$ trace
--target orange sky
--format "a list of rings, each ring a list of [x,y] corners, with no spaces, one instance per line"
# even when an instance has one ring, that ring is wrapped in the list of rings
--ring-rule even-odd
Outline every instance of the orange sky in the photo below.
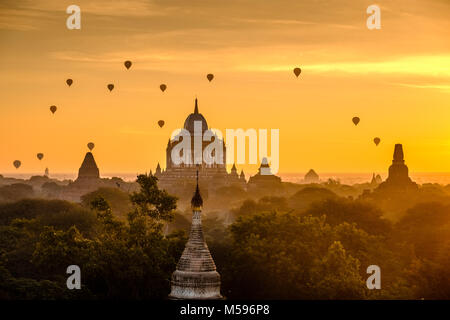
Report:
[[[322,1],[252,0],[203,1],[193,0],[139,0],[1,1],[0,8],[0,173],[42,172],[46,166],[53,172],[75,172],[79,168],[89,140],[95,142],[94,154],[102,172],[144,172],[154,168],[158,161],[165,164],[165,147],[171,132],[182,125],[187,115],[193,111],[193,98],[198,97],[200,111],[214,129],[280,128],[280,172],[304,172],[313,167],[317,172],[385,172],[390,163],[395,143],[403,143],[407,163],[412,172],[450,172],[450,0],[385,0],[376,2],[381,8],[381,30],[368,30],[366,9],[373,1],[351,0]],[[81,30],[67,30],[65,9],[73,3],[81,7]],[[298,80],[291,71],[296,65],[303,69]],[[22,160],[22,167],[16,171],[11,164],[16,159]],[[133,66],[127,71],[123,65],[124,60],[133,60]],[[215,73],[215,78],[210,84],[206,79],[206,73]],[[59,109],[53,116],[47,108],[55,104]],[[355,115],[362,119],[356,128],[351,121]],[[40,163],[36,158],[37,152],[44,152],[45,158]],[[161,82],[168,85],[164,94],[158,89]],[[376,148],[372,141],[377,135],[382,143]],[[110,93],[105,86],[113,82],[116,88]],[[246,166],[245,170],[250,173],[257,171],[255,166]],[[75,83],[69,88],[64,82],[71,77]],[[167,124],[162,129],[156,124],[162,118]]]

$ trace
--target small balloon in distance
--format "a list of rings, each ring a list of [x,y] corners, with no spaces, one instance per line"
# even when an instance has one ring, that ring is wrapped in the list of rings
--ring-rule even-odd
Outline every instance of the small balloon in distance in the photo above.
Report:
[[[293,69],[293,71],[297,78],[301,73],[301,69],[297,67]]]
[[[209,81],[210,82],[214,79],[214,75],[210,73],[211,74],[207,74],[207,78]]]
[[[92,151],[95,146],[96,145],[92,142],[89,142],[87,145],[87,146],[90,151]]]
[[[16,159],[13,163],[14,166],[17,170],[21,165],[21,161],[17,160]]]
[[[164,126],[165,122],[163,120],[159,120],[158,123],[158,125],[162,128]]]
[[[108,88],[110,92],[114,89],[114,85],[112,84],[108,84],[107,87]]]
[[[382,140],[378,137],[375,137],[373,140],[376,146],[378,146],[381,141]]]
[[[166,89],[167,87],[165,84],[161,84],[160,87],[160,88],[163,93]]]
[[[43,159],[44,155],[43,153],[38,153],[37,156],[38,159],[41,160]]]
[[[352,121],[356,127],[356,124],[357,126],[360,121],[360,118],[358,117],[354,117],[353,116]]]
[[[51,107],[50,105],[50,110],[52,113],[53,114],[57,111],[57,107],[53,105]]]
[[[127,69],[128,69],[132,66],[132,62],[127,60],[127,61],[124,62],[124,64],[126,68]]]
[[[66,82],[69,87],[72,85],[73,81],[72,79],[67,79]]]

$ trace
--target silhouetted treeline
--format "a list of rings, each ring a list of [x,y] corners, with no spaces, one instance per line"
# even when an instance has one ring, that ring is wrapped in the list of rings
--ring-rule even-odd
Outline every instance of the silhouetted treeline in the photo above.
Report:
[[[0,299],[98,299],[111,298],[134,299],[164,298],[169,292],[170,276],[183,249],[186,239],[184,232],[177,232],[164,237],[162,233],[163,221],[171,220],[177,199],[157,189],[155,177],[150,176],[139,176],[138,181],[141,186],[141,191],[132,195],[131,202],[135,205],[128,215],[126,221],[120,220],[113,216],[110,205],[100,196],[92,199],[90,209],[68,202],[57,200],[25,200],[0,206]],[[77,265],[81,268],[82,278],[82,290],[68,290],[66,286],[66,270],[69,265]]]
[[[224,215],[217,212],[204,212],[203,227],[208,244],[222,278],[222,293],[230,299],[450,299],[450,201],[449,188],[436,185],[425,185],[413,194],[383,194],[373,193],[358,197],[345,196],[348,186],[341,193],[338,184],[328,185],[288,186],[290,193],[245,198],[240,189],[223,190],[225,206],[239,192],[239,205],[234,208],[227,208],[231,213],[230,221],[224,221]],[[57,200],[27,199],[0,204],[0,299],[165,299],[170,290],[170,277],[183,250],[190,224],[191,210],[175,211],[177,199],[158,189],[155,177],[142,175],[138,179],[141,190],[131,195],[117,189],[103,188],[84,196],[81,204]],[[82,290],[68,290],[66,286],[66,267],[73,264],[81,267]],[[381,290],[368,290],[365,283],[368,276],[366,270],[369,265],[378,265],[381,269]],[[23,186],[10,186],[27,192]]]

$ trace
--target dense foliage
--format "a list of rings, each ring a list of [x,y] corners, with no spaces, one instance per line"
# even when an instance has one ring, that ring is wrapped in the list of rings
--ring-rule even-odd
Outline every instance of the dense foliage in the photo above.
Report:
[[[165,237],[162,232],[163,222],[171,218],[171,212],[175,207],[176,199],[156,187],[156,178],[142,175],[137,178],[142,189],[130,197],[135,209],[129,213],[126,221],[120,221],[113,215],[109,203],[99,196],[91,201],[92,210],[64,201],[26,200],[13,204],[0,206],[0,215],[2,223],[0,227],[0,299],[21,299],[114,298],[133,299],[162,298],[168,295],[170,277],[186,241],[184,233],[174,233]],[[66,286],[66,267],[75,264],[82,269],[82,290],[68,290]]]
[[[288,185],[291,194],[274,196],[262,195],[256,198],[240,196],[240,204],[224,215],[220,210],[204,211],[203,224],[204,234],[222,278],[222,293],[230,299],[450,299],[450,203],[449,188],[433,185],[424,185],[414,196],[405,194],[390,198],[376,193],[373,198],[365,197],[341,196],[349,192],[347,185],[343,192],[337,182],[320,186],[314,185],[297,188]],[[20,199],[31,190],[21,185],[9,187],[22,192],[16,202],[10,201],[0,204],[0,299],[165,299],[170,291],[170,278],[184,247],[191,216],[191,210],[176,211],[176,198],[158,188],[155,176],[140,175],[137,180],[141,190],[131,194],[112,188],[103,188],[85,195],[80,205],[62,200]],[[66,267],[73,264],[80,266],[82,277],[82,290],[68,290],[66,286]],[[381,267],[382,290],[370,290],[366,288],[367,268],[370,264]],[[223,196],[210,194],[211,201],[226,204],[240,188],[221,189]],[[12,190],[5,188],[3,195]]]

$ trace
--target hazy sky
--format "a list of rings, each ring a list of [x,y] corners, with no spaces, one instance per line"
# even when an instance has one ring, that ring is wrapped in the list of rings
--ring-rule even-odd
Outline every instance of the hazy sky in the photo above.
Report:
[[[375,2],[381,7],[381,30],[368,30],[366,8],[374,2],[362,0],[229,0],[225,1],[147,0],[106,1],[98,0],[4,1],[0,1],[0,173],[41,172],[48,166],[51,172],[75,172],[79,168],[89,141],[95,142],[94,154],[101,172],[144,172],[155,168],[158,161],[165,165],[165,146],[172,131],[182,126],[197,96],[200,110],[213,128],[280,129],[280,172],[304,172],[312,168],[319,172],[385,172],[390,164],[395,143],[403,143],[407,163],[411,171],[427,172],[450,171],[450,0],[384,0]],[[73,3],[81,7],[81,30],[67,30],[65,9]],[[296,66],[303,68],[298,80],[291,71]],[[22,167],[16,171],[11,164],[16,159],[22,160]],[[352,116],[359,116],[362,122],[356,127],[351,123]],[[124,60],[133,60],[133,66],[127,71],[123,65]],[[214,73],[215,78],[210,84],[206,79],[206,73]],[[158,89],[161,82],[168,85],[164,94]],[[105,86],[113,82],[116,88],[110,93]],[[65,82],[68,77],[75,81],[69,89]],[[53,116],[49,110],[52,104],[59,109]],[[156,124],[162,118],[167,124],[162,129]],[[377,148],[372,141],[377,136],[382,139]],[[36,157],[39,151],[46,157],[40,163]],[[249,173],[257,171],[254,165],[244,168]]]

